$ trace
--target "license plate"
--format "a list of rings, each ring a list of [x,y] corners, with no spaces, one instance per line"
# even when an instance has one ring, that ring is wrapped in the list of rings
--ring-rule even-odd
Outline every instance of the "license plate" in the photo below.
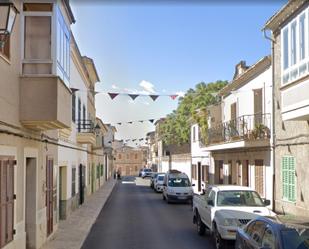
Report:
[[[178,197],[178,199],[186,199],[186,197]]]

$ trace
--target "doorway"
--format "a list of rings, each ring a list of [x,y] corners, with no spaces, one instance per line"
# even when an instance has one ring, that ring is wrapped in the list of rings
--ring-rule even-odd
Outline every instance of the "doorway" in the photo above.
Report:
[[[201,190],[201,162],[198,162],[198,170],[197,168],[198,172],[198,176],[197,174],[198,182],[198,192],[202,191]]]
[[[79,205],[82,205],[84,202],[85,183],[85,165],[84,167],[81,163],[79,166],[79,192],[80,194]]]
[[[49,236],[53,231],[53,159],[49,158],[47,158],[46,167],[46,205],[47,225],[47,236]]]
[[[66,183],[67,175],[67,167],[65,166],[61,166],[63,167],[59,167],[59,216],[61,220],[66,219],[66,211],[67,207],[66,203],[67,195],[67,181]]]
[[[36,248],[36,211],[37,195],[36,197],[37,188],[36,184],[37,182],[36,178],[37,176],[36,168],[37,163],[37,159],[35,158],[26,158],[26,185],[25,206],[26,210],[25,211],[25,218],[26,240],[26,247],[27,249],[31,249]]]
[[[215,160],[215,184],[222,184],[224,183],[224,179],[223,164],[223,160]]]

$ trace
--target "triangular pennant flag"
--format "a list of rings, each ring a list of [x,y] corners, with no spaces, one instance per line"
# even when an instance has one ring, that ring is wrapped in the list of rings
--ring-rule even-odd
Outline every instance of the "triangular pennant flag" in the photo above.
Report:
[[[118,140],[121,142],[123,142],[123,140]]]
[[[130,121],[127,123],[131,124],[134,122]]]
[[[145,121],[141,120],[139,122],[143,123]]]
[[[160,96],[158,95],[149,95],[152,99],[154,101]]]
[[[121,125],[123,123],[118,123],[116,124]]]
[[[174,100],[179,96],[177,95],[170,95],[170,97]]]
[[[132,141],[136,141],[136,139],[132,139]]]
[[[133,99],[131,100],[134,100],[140,95],[136,94],[127,94]]]
[[[140,141],[145,140],[142,138],[140,139],[138,140]]]
[[[70,90],[74,93],[80,89],[74,88],[70,88]]]
[[[154,121],[154,119],[149,119],[149,120],[152,124]]]
[[[94,90],[94,95],[99,94],[101,92],[95,91]]]
[[[120,94],[118,93],[108,93],[108,94],[112,100],[117,96]]]

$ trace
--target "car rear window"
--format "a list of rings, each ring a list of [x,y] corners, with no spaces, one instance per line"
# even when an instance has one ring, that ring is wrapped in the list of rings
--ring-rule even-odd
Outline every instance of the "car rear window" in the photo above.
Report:
[[[164,180],[164,176],[159,176],[157,177],[158,181],[163,181]]]

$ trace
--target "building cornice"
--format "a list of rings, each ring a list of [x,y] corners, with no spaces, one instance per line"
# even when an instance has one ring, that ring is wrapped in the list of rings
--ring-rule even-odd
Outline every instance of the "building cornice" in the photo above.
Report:
[[[220,96],[224,96],[228,95],[231,91],[235,90],[242,86],[257,75],[263,72],[268,68],[271,66],[271,56],[266,56],[253,65],[237,78],[229,83],[229,84],[219,91],[218,95]]]
[[[289,0],[287,4],[286,4],[277,12],[267,21],[263,28],[263,30],[268,29],[273,31],[274,32],[288,19],[296,13],[297,13],[299,9],[301,9],[306,3],[308,6],[308,0]]]

